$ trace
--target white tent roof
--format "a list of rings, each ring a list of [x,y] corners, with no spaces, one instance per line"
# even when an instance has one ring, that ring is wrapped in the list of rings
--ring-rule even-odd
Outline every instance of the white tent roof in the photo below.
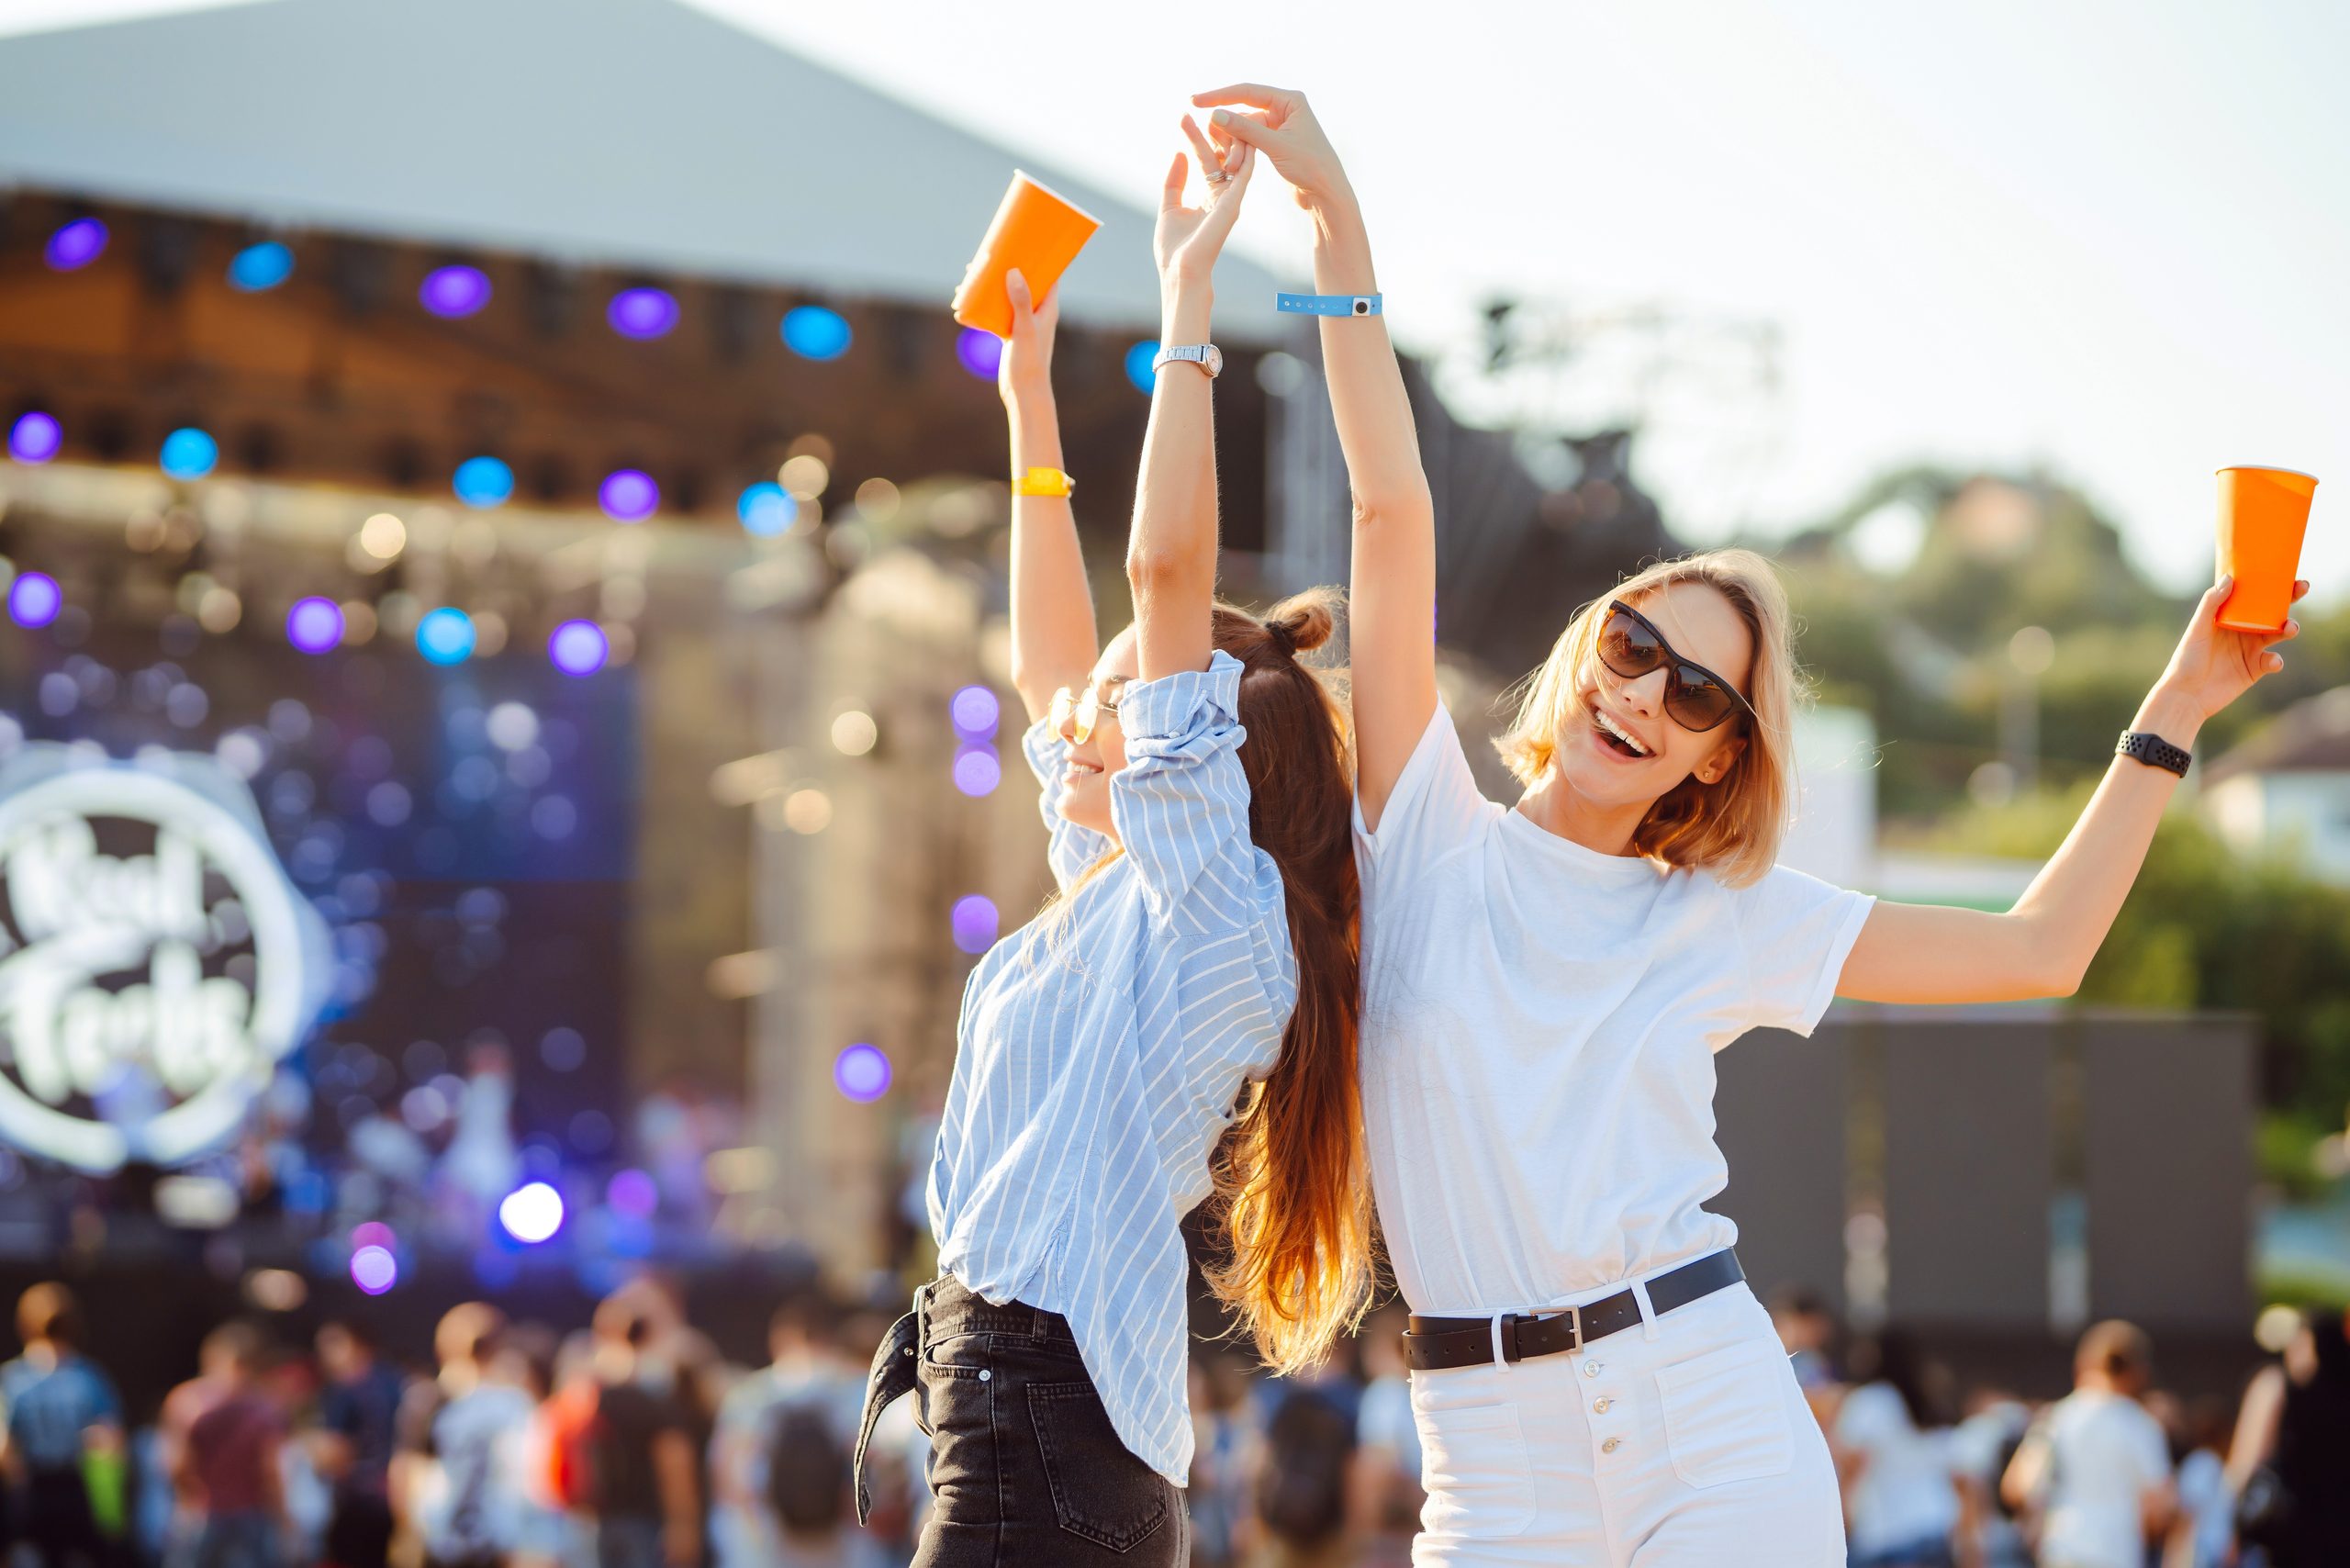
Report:
[[[936,305],[942,311],[1017,162],[1104,220],[1064,283],[1070,318],[1147,330],[1158,317],[1148,214],[673,0],[270,0],[258,4],[0,39],[0,181],[257,220]],[[1260,340],[1273,335],[1272,275],[1237,254],[1224,261],[1225,336]]]

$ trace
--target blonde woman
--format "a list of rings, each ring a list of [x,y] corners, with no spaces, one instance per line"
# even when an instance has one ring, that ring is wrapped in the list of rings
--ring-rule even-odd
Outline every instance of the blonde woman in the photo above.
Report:
[[[1649,568],[1572,616],[1501,744],[1524,792],[1510,805],[1481,795],[1433,678],[1434,520],[1407,401],[1381,314],[1323,322],[1325,368],[1354,493],[1351,633],[1365,994],[1360,1042],[1367,1146],[1382,1233],[1413,1320],[1407,1344],[1427,1493],[1416,1564],[1821,1565],[1845,1562],[1836,1473],[1763,1309],[1740,1280],[1731,1222],[1705,1209],[1728,1175],[1713,1137],[1714,1052],[1759,1025],[1809,1032],[1834,995],[1902,1003],[2060,996],[2075,990],[2127,893],[2200,723],[2282,662],[2270,642],[2214,625],[2225,582],[2205,596],[2118,758],[2064,846],[2008,913],[1886,903],[1774,864],[1793,790],[1788,730],[1799,693],[1785,599],[1766,561],[1746,551],[1714,551]],[[1247,84],[1199,95],[1216,129],[1266,154],[1315,220],[1316,288],[1348,299],[1378,292],[1362,218],[1337,158],[1301,95]]]

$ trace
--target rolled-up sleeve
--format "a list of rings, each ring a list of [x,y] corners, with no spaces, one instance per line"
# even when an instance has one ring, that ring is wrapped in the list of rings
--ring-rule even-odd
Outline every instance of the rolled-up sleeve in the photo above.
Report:
[[[1059,802],[1066,787],[1063,778],[1069,743],[1050,727],[1049,718],[1040,718],[1028,728],[1022,740],[1022,751],[1040,786],[1039,811],[1048,834],[1048,862],[1058,887],[1065,890],[1086,868],[1114,846],[1107,836],[1069,821],[1059,812]]]
[[[1242,665],[1218,649],[1204,671],[1189,671],[1127,686],[1118,710],[1125,743],[1126,765],[1111,782],[1112,816],[1152,918],[1166,922],[1181,917],[1197,929],[1227,928],[1256,918],[1256,856],[1248,833],[1250,790],[1237,752],[1248,737],[1237,715]]]

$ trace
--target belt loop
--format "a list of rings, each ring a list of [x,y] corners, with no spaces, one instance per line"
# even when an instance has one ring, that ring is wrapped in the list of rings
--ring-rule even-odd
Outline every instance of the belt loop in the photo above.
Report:
[[[1505,1372],[1511,1369],[1515,1359],[1505,1355],[1503,1326],[1504,1320],[1513,1315],[1505,1311],[1493,1314],[1491,1324],[1493,1355],[1494,1362]]]
[[[1634,1295],[1642,1318],[1645,1340],[1651,1342],[1661,1338],[1662,1331],[1644,1281],[1635,1277],[1629,1287]]]

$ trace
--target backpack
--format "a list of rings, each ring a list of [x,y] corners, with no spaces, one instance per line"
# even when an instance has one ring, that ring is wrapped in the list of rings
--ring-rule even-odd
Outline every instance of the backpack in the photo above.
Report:
[[[1274,1537],[1293,1546],[1311,1547],[1336,1536],[1344,1520],[1347,1466],[1355,1447],[1355,1432],[1348,1416],[1326,1396],[1312,1389],[1297,1389],[1283,1401],[1267,1428],[1266,1458],[1258,1479],[1256,1501],[1259,1516]]]
[[[810,1403],[785,1403],[772,1416],[767,1445],[767,1500],[789,1532],[800,1535],[819,1535],[839,1529],[846,1516],[845,1500],[851,1477],[850,1457],[835,1435],[822,1408]]]

